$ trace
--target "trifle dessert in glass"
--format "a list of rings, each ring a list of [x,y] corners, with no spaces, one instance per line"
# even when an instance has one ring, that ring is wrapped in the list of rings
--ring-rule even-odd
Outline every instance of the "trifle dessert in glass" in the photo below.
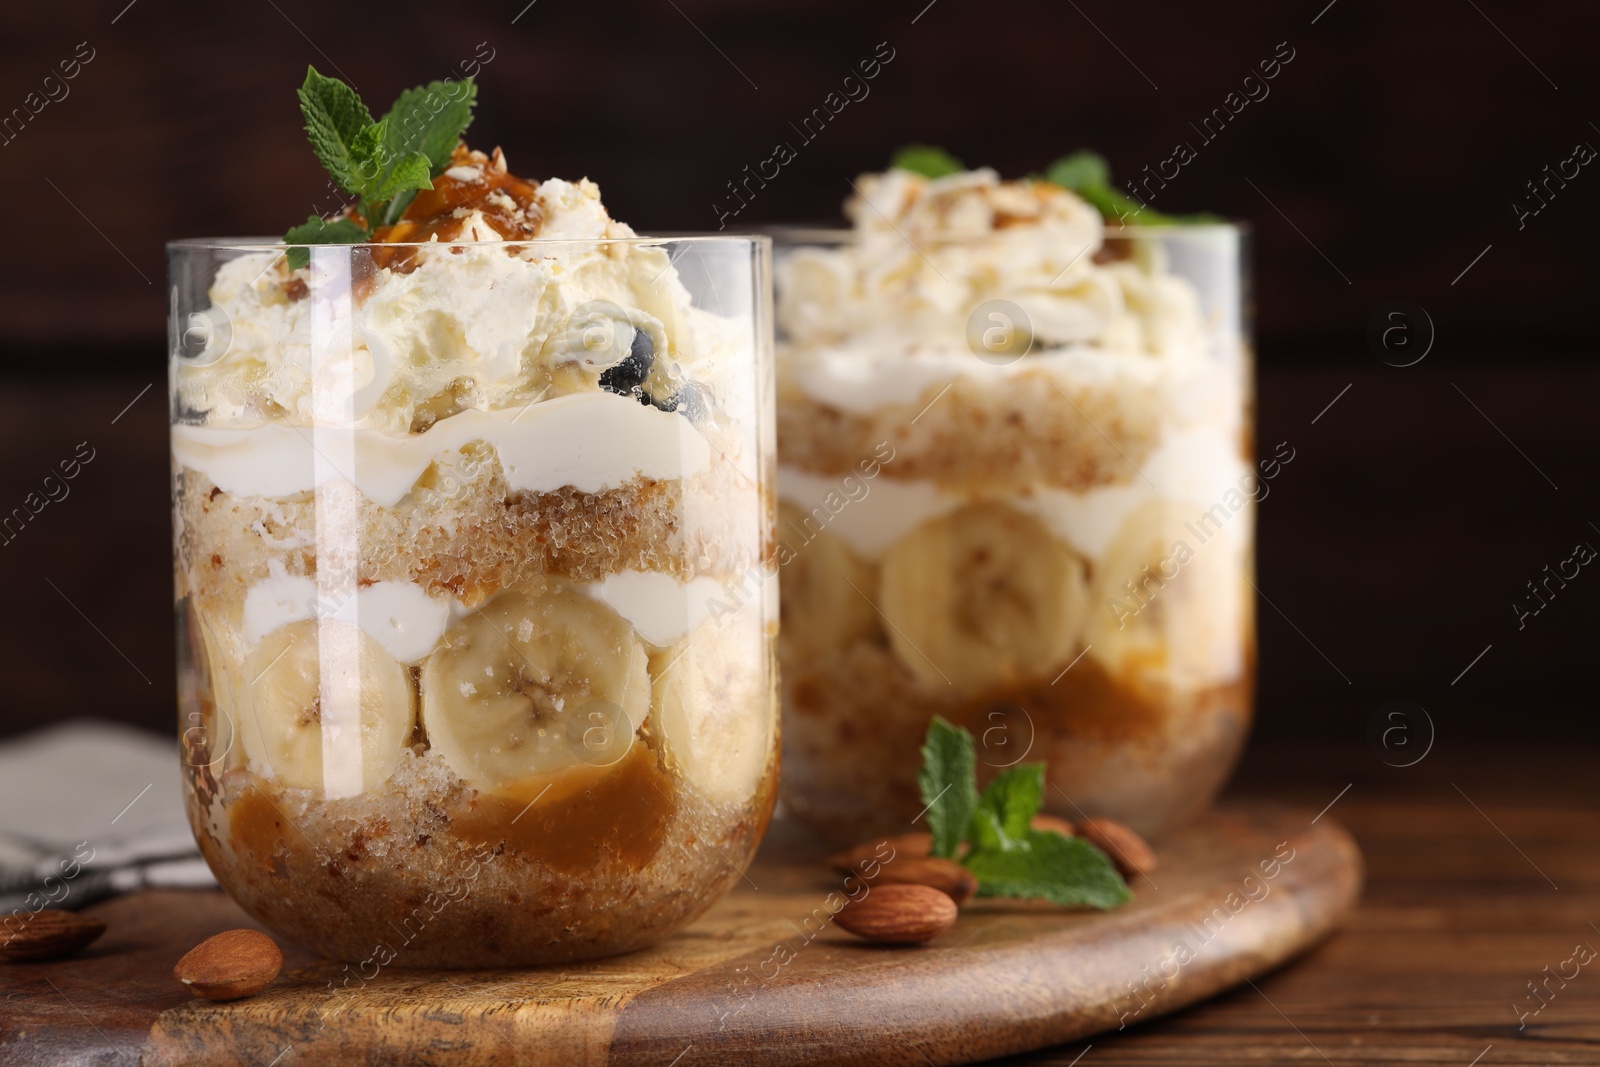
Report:
[[[289,940],[342,961],[409,966],[521,965],[596,957],[651,944],[692,919],[739,878],[768,822],[776,791],[775,599],[758,579],[771,542],[773,442],[764,238],[647,239],[609,217],[594,183],[515,178],[503,158],[456,148],[429,187],[368,241],[297,248],[241,241],[186,241],[170,245],[173,330],[171,397],[181,695],[189,813],[202,850],[224,888],[252,915]]]
[[[1232,768],[1251,716],[1254,645],[1251,576],[1253,500],[1267,490],[1253,463],[1239,229],[1225,224],[1138,226],[1106,218],[1088,200],[1047,179],[1004,181],[988,168],[931,176],[898,168],[861,177],[847,206],[851,231],[788,231],[776,251],[784,799],[803,819],[854,840],[867,828],[905,830],[923,807],[916,781],[920,741],[934,715],[970,729],[979,742],[980,777],[1026,760],[1047,762],[1046,809],[1066,817],[1111,816],[1148,833],[1203,811]]]

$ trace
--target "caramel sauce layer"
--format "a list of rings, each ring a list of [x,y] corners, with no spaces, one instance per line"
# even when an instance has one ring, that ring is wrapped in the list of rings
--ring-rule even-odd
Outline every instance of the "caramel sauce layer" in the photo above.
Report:
[[[449,811],[453,832],[464,841],[516,850],[559,871],[577,875],[617,863],[633,871],[645,867],[661,847],[669,820],[676,808],[673,785],[650,746],[638,742],[624,758],[610,767],[570,769],[555,782],[525,782],[501,795],[473,794]]]
[[[535,199],[539,184],[518,177],[506,171],[503,156],[497,148],[492,158],[474,152],[460,144],[455,151],[449,170],[433,179],[433,189],[418,191],[397,224],[376,228],[372,243],[421,243],[436,240],[445,244],[459,237],[468,215],[476,209],[490,226],[506,240],[530,240],[537,236],[542,218]],[[375,267],[404,270],[414,257],[415,249],[374,249],[373,260]],[[472,178],[454,177],[449,171],[462,167],[473,168],[478,174]]]

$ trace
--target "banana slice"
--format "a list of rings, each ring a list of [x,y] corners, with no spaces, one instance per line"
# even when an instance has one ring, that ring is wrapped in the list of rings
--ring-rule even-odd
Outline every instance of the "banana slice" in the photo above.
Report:
[[[1086,635],[1092,656],[1100,660],[1113,675],[1140,678],[1147,684],[1185,686],[1229,678],[1242,669],[1244,629],[1247,619],[1243,590],[1244,556],[1241,541],[1223,529],[1203,541],[1186,524],[1197,509],[1170,501],[1150,501],[1128,515],[1095,572],[1090,626]]]
[[[189,593],[185,635],[190,670],[180,679],[182,704],[192,709],[181,724],[185,760],[209,760],[206,764],[214,775],[245,765],[245,750],[239,736],[245,710],[245,662],[251,654],[240,629],[241,603]]]
[[[1035,519],[1000,503],[974,504],[921,525],[893,546],[883,562],[879,605],[888,621],[890,645],[902,663],[923,681],[940,686],[950,684],[964,692],[981,692],[1048,676],[1075,653],[1088,605],[1086,570],[1083,560]]]
[[[780,569],[780,641],[804,656],[845,647],[856,641],[876,637],[882,622],[870,600],[877,584],[876,566],[859,558],[839,537],[819,529],[806,513],[786,502],[780,502],[778,535],[795,553]]]
[[[242,668],[246,657],[240,649],[241,642],[219,622],[191,604],[189,608],[190,654],[194,661],[192,684],[197,687],[191,702],[200,709],[197,721],[186,722],[182,737],[185,743],[186,759],[203,754],[213,774],[218,774],[241,763],[238,723],[240,719]],[[209,707],[202,697],[209,693]]]
[[[386,653],[380,644],[358,628],[341,621],[308,619],[285,625],[265,635],[244,665],[240,709],[248,708],[239,732],[247,760],[257,770],[292,788],[320,790],[328,798],[353,796],[380,785],[389,777],[409,742],[416,716],[409,672]]]
[[[770,760],[775,706],[762,620],[747,613],[729,618],[722,628],[716,619],[706,619],[683,642],[652,655],[654,710],[673,762],[692,786],[714,803],[741,804],[753,798]]]
[[[647,652],[628,622],[606,605],[571,588],[556,587],[547,591],[506,591],[449,632],[421,670],[422,718],[431,745],[466,782],[487,791],[505,792],[527,781],[578,767],[607,767],[626,756],[649,712],[651,695]]]

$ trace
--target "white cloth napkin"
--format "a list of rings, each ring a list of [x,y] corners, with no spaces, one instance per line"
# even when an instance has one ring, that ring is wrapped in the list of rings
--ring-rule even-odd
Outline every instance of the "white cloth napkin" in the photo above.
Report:
[[[175,740],[125,726],[90,720],[75,720],[0,743],[0,914],[43,907],[78,908],[113,894],[146,886],[207,887],[216,885],[196,847],[183,810],[180,760]]]

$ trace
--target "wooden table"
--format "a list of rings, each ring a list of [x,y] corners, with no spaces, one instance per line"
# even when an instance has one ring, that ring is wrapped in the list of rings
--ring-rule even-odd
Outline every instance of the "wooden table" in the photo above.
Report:
[[[1336,753],[1261,751],[1252,753],[1230,789],[1232,796],[1274,797],[1317,809],[1336,800],[1330,811],[1359,841],[1367,863],[1367,884],[1360,906],[1341,934],[1271,976],[1155,1023],[1004,1061],[1008,1065],[1292,1064],[1389,1065],[1600,1064],[1600,957],[1563,984],[1554,972],[1574,973],[1574,946],[1600,947],[1600,800],[1594,752],[1506,751],[1473,755],[1435,751],[1414,767],[1393,769],[1362,749]],[[1528,986],[1548,980],[1549,992],[1536,1001]]]
[[[1291,965],[1175,1015],[1004,1061],[1013,1064],[1364,1064],[1600,1064],[1600,973],[1576,962],[1600,943],[1600,877],[1600,796],[1584,753],[1465,756],[1436,752],[1413,768],[1391,769],[1367,751],[1300,753],[1261,751],[1249,758],[1232,789],[1236,798],[1285,800],[1307,811],[1326,811],[1356,834],[1368,866],[1366,896],[1345,929]],[[131,1063],[113,1038],[82,1062]],[[108,1016],[89,1023],[119,1034],[119,1020]],[[218,896],[212,906],[220,912],[232,907]],[[1536,999],[1528,983],[1542,983]]]

